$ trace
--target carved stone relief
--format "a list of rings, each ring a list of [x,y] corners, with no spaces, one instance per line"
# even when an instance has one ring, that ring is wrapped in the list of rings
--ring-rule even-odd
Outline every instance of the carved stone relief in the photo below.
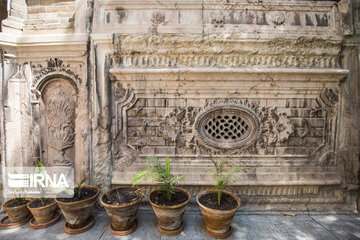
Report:
[[[113,83],[112,93],[114,110],[113,121],[113,144],[112,144],[114,163],[114,168],[117,170],[122,170],[126,166],[130,166],[136,159],[137,153],[136,148],[128,144],[127,125],[127,110],[129,109],[136,103],[137,99],[132,89],[128,88],[124,88],[121,83]]]
[[[71,161],[64,156],[65,150],[70,147],[74,146],[75,130],[75,104],[73,96],[67,94],[67,89],[63,88],[57,88],[52,94],[52,95],[48,101],[46,111],[47,120],[48,128],[48,141],[49,145],[59,151],[59,156],[53,160],[53,165],[72,165]]]
[[[32,66],[35,77],[32,84],[32,87],[36,89],[41,82],[42,79],[50,75],[55,75],[64,76],[74,80],[76,85],[79,87],[82,81],[80,77],[72,70],[69,64],[65,65],[63,61],[61,59],[55,58],[54,59],[50,58],[50,59],[46,60],[46,66],[40,65],[42,64],[34,65]]]
[[[339,100],[338,89],[333,89],[325,88],[319,95],[319,96],[316,100],[316,104],[312,108],[311,115],[317,117],[323,116],[325,120],[323,128],[323,138],[322,143],[311,155],[312,158],[318,160],[318,164],[321,165],[335,166],[337,163],[335,151],[336,131],[338,102]]]
[[[72,85],[66,79],[54,79],[47,83],[41,94],[42,98],[42,115],[46,118],[41,121],[41,135],[47,161],[50,165],[55,166],[59,165],[62,166],[73,166],[74,153],[75,131],[76,107],[77,98],[76,96],[76,92]]]
[[[294,125],[284,112],[278,114],[276,108],[265,108],[259,109],[259,106],[252,102],[239,100],[218,100],[198,109],[190,107],[175,110],[166,116],[159,124],[159,132],[167,139],[173,142],[177,142],[183,146],[194,147],[202,146],[215,151],[228,152],[235,152],[240,151],[253,144],[258,143],[264,148],[274,145],[278,142],[285,142],[295,130]]]

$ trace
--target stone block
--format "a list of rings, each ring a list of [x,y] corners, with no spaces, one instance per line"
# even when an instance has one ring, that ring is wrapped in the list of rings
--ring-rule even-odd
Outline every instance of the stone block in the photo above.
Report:
[[[186,107],[187,103],[186,105],[186,100],[184,99],[166,99],[166,106],[169,107]]]
[[[165,147],[156,147],[156,154],[162,155],[171,156],[175,155],[175,151],[176,153],[175,149],[177,148],[173,147],[168,147],[169,146]]]
[[[29,7],[27,8],[28,14],[34,14],[45,13],[46,11],[46,7],[42,6],[35,6],[33,7]]]
[[[165,104],[165,99],[146,99],[146,106],[149,107],[163,107],[167,106]]]
[[[155,153],[155,147],[144,147],[140,148],[140,154],[145,155],[146,155],[150,156],[155,155],[156,151]]]

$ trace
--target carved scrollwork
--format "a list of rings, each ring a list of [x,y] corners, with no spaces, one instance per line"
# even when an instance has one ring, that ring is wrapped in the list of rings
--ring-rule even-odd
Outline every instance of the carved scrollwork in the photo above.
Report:
[[[159,125],[159,132],[167,139],[171,141],[184,146],[193,148],[202,146],[215,151],[219,151],[223,152],[244,150],[255,143],[259,142],[263,148],[274,145],[278,142],[285,142],[295,130],[293,122],[283,113],[277,113],[276,109],[266,108],[259,109],[259,106],[253,102],[245,100],[217,100],[201,108],[196,108],[190,107],[177,109],[165,116]]]
[[[277,113],[277,109],[276,108],[272,109],[266,109],[263,113],[263,118],[261,119],[262,127],[260,134],[260,142],[263,148],[274,145],[278,142],[283,142],[287,140],[294,131],[295,127],[291,120],[287,117],[285,113]]]
[[[54,75],[59,74],[59,75],[68,76],[69,78],[74,80],[78,88],[82,82],[81,78],[75,73],[71,69],[69,64],[65,65],[61,59],[55,58],[54,59],[50,58],[51,59],[46,60],[46,67],[40,64],[37,66],[41,69],[38,71],[33,70],[34,72],[35,77],[33,81],[32,86],[34,88],[38,88],[38,86],[41,82],[41,80],[50,75]]]
[[[72,147],[74,145],[75,135],[75,103],[73,97],[68,95],[60,86],[53,93],[51,97],[48,102],[46,111],[48,131],[48,141],[49,145],[59,151],[59,156],[54,160],[54,164],[67,165],[72,165],[71,161],[64,156],[65,149]]]
[[[137,154],[136,148],[128,144],[127,125],[127,110],[134,106],[137,101],[135,94],[133,89],[129,88],[124,88],[121,83],[113,83],[113,89],[112,93],[114,104],[114,117],[113,126],[114,132],[113,139],[113,145],[112,145],[114,161],[114,168],[121,171],[124,167],[129,166],[136,160]]]

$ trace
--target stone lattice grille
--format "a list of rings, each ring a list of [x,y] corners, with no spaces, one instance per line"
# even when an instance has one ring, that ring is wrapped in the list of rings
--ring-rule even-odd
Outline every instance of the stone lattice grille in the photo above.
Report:
[[[244,120],[239,116],[232,114],[221,114],[209,119],[207,123],[204,126],[204,128],[210,137],[223,141],[236,141],[240,139],[248,134],[249,125],[247,124],[246,120]]]

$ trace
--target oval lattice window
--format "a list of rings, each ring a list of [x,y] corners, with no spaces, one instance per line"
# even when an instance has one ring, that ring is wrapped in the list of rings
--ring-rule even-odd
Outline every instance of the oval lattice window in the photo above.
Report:
[[[195,135],[201,142],[210,147],[222,150],[231,150],[250,145],[256,138],[259,128],[260,123],[250,109],[236,106],[218,106],[207,110],[198,116],[194,125]]]

